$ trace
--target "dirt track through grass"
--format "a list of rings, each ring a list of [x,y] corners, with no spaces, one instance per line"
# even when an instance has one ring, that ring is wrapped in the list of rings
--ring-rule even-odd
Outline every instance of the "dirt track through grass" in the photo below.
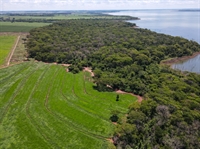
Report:
[[[12,49],[7,62],[7,66],[11,65],[10,64],[11,59],[16,48],[20,38],[20,36],[18,36],[17,40],[13,48]]]

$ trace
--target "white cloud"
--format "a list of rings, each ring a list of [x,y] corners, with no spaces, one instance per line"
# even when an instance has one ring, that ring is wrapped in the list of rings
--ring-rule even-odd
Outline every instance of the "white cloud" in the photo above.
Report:
[[[1,5],[0,9],[3,10],[57,10],[62,9],[67,10],[88,9],[138,9],[145,8],[143,9],[150,8],[154,8],[152,9],[159,8],[163,8],[167,9],[174,8],[199,8],[200,6],[200,0],[1,0]]]

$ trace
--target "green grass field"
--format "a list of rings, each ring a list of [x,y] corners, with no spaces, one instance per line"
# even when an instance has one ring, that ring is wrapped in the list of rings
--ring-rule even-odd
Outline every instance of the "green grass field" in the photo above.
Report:
[[[6,63],[6,59],[8,56],[15,42],[16,38],[16,36],[6,35],[0,35],[0,65],[2,65]]]
[[[0,148],[27,148],[32,149],[56,148],[79,149],[100,149],[113,148],[110,142],[105,139],[111,138],[115,125],[109,120],[112,110],[118,110],[122,112],[121,115],[125,114],[129,105],[137,99],[131,95],[119,94],[120,100],[116,102],[116,93],[103,92],[99,92],[93,89],[93,85],[89,72],[82,72],[78,74],[67,73],[65,66],[51,64],[47,64],[40,62],[25,62],[23,63],[6,68],[0,69]]]
[[[0,22],[0,32],[28,32],[32,29],[37,27],[41,27],[47,25],[49,25],[49,23],[35,23],[19,22],[13,22],[15,23],[7,22]]]
[[[56,20],[60,20],[63,19],[61,20],[76,19],[95,19],[93,18],[100,19],[114,19],[112,18],[118,19],[122,19],[125,17],[121,16],[120,16],[102,15],[104,14],[100,15],[99,15],[84,13],[86,14],[82,13],[73,13],[75,14],[70,14],[66,15],[62,14],[58,14],[53,16],[19,16],[15,15],[17,16],[0,15],[0,17],[9,18],[10,18],[11,21],[14,17],[16,19],[14,20],[25,19],[39,19],[44,20],[42,19],[48,20],[52,19]]]

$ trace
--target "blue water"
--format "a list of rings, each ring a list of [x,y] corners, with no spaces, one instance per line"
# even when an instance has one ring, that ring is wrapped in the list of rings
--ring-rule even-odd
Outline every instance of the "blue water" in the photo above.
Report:
[[[127,15],[137,17],[139,17],[141,20],[128,21],[131,22],[136,23],[136,25],[142,28],[146,28],[159,33],[162,33],[174,36],[179,36],[187,39],[196,41],[196,42],[200,43],[200,10],[196,11],[189,11],[169,10],[134,10],[130,11],[122,11],[111,13],[108,14],[115,15]]]
[[[177,69],[183,71],[188,71],[200,74],[200,55],[197,55],[197,56],[182,63],[178,63],[173,65],[172,66],[173,69]]]
[[[200,45],[200,8],[199,10],[193,11],[189,11],[169,10],[145,10],[125,11],[121,11],[113,13],[109,13],[109,14],[114,15],[126,15],[138,17],[142,20],[140,20],[128,21],[134,23],[141,28],[146,28],[159,33],[162,33],[174,36],[178,36],[191,40],[198,42]],[[181,70],[182,71],[188,71],[198,73],[200,74],[200,55],[197,56],[182,63],[180,63],[172,65],[172,68]]]

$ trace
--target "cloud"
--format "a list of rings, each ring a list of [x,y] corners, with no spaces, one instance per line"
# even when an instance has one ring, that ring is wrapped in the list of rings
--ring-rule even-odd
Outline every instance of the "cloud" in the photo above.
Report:
[[[145,8],[143,9],[150,8],[163,8],[167,9],[174,8],[199,8],[200,6],[200,0],[1,0],[1,9],[4,10],[45,10],[51,10],[68,9],[72,10],[75,9],[136,9]]]

